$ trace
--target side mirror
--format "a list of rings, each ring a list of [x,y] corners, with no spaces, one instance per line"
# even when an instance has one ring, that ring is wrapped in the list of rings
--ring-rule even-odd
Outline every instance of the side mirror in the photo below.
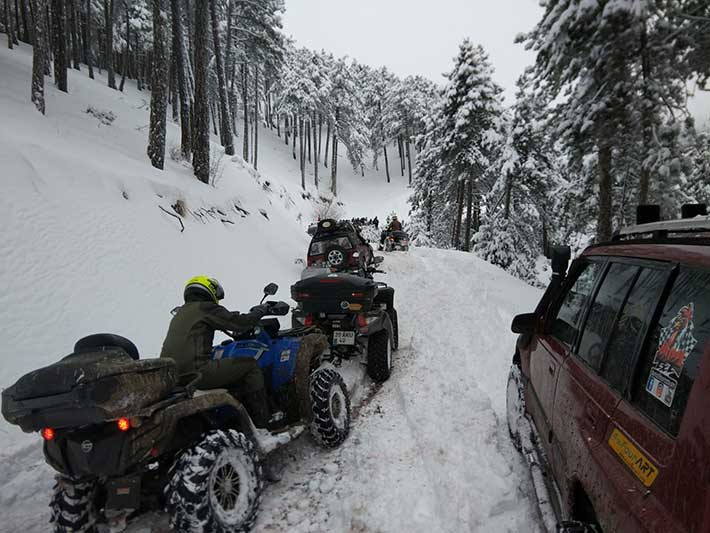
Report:
[[[278,285],[274,283],[269,283],[269,284],[265,286],[263,291],[265,295],[270,296],[272,296],[276,294],[278,290]]]
[[[290,311],[290,307],[288,303],[284,302],[277,302],[271,306],[271,311],[273,315],[278,316],[283,316],[287,315]]]
[[[375,265],[379,265],[380,264],[384,261],[384,257],[382,256],[376,256],[375,258],[374,256],[373,262]]]
[[[512,332],[517,334],[530,335],[535,334],[538,319],[536,313],[528,313],[526,314],[522,314],[515,316],[512,322],[511,327]]]

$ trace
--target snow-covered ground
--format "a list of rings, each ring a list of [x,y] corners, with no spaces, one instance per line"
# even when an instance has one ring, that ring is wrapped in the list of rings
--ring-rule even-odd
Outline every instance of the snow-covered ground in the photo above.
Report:
[[[223,159],[223,174],[214,187],[198,183],[184,164],[167,159],[164,173],[151,168],[145,156],[148,96],[129,84],[124,94],[107,89],[101,78],[91,81],[84,72],[70,71],[70,95],[56,91],[48,79],[46,118],[29,104],[30,50],[24,46],[12,51],[0,47],[0,287],[0,387],[9,385],[25,372],[53,362],[71,351],[75,339],[92,332],[111,331],[133,339],[147,358],[158,353],[170,317],[169,310],[180,302],[182,284],[195,273],[217,276],[227,289],[226,306],[243,310],[259,300],[262,285],[275,280],[284,299],[302,267],[293,260],[303,257],[308,241],[304,228],[313,215],[314,205],[300,194],[300,177],[286,145],[268,130],[261,131],[260,174],[249,170],[239,157]],[[339,450],[324,452],[305,436],[275,454],[272,460],[284,470],[284,480],[267,488],[257,529],[261,531],[535,531],[537,526],[525,469],[509,443],[504,420],[505,379],[514,341],[508,327],[513,314],[533,308],[540,293],[469,254],[417,249],[408,254],[388,254],[385,266],[390,273],[383,278],[396,288],[401,328],[401,345],[393,378],[377,391],[365,380],[351,437]],[[43,462],[40,439],[0,420],[0,531],[46,532],[52,472]],[[393,183],[386,184],[383,173],[354,174],[343,158],[340,164],[340,198],[347,216],[385,217],[391,210],[406,214],[406,179],[393,173]],[[164,516],[146,516],[130,527],[135,532],[161,528]],[[116,116],[106,125],[87,111],[89,107]],[[179,130],[169,122],[168,145],[178,144]],[[172,207],[181,199],[186,215],[178,221]]]

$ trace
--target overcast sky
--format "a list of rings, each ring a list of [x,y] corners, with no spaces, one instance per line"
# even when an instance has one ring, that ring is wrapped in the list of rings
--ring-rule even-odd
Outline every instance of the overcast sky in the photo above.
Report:
[[[513,101],[516,79],[527,65],[533,62],[534,56],[513,42],[516,34],[531,30],[543,12],[535,0],[350,0],[286,0],[286,13],[284,17],[284,30],[302,46],[317,50],[324,49],[338,56],[349,56],[373,67],[386,66],[400,76],[419,74],[443,84],[442,74],[451,70],[460,42],[467,37],[487,50],[496,71],[495,80],[506,89],[506,98],[509,103]]]

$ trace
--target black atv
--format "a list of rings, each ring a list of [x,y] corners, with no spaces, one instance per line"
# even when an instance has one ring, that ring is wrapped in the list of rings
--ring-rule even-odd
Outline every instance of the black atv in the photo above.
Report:
[[[394,303],[394,288],[366,277],[337,272],[317,274],[301,280],[291,287],[291,297],[299,304],[292,314],[293,327],[314,327],[326,335],[330,344],[330,358],[337,367],[342,359],[359,359],[366,364],[369,376],[376,382],[383,382],[389,379],[392,369],[392,352],[398,350],[398,318]]]
[[[39,432],[44,440],[44,459],[59,473],[51,505],[54,532],[95,532],[102,523],[115,530],[139,512],[164,508],[169,513],[173,531],[222,533],[248,530],[255,520],[263,484],[262,458],[265,452],[294,438],[299,432],[291,431],[274,436],[254,428],[246,408],[227,390],[196,391],[199,374],[179,376],[171,359],[140,359],[135,345],[123,337],[101,333],[78,340],[72,353],[53,365],[28,373],[2,393],[2,413],[6,420],[28,432]],[[283,381],[274,391],[273,380],[267,381],[271,401],[287,412],[297,411],[304,426],[309,426],[319,442],[329,447],[342,443],[349,429],[349,397],[341,379],[330,363],[323,364],[323,355],[328,349],[327,338],[308,329],[271,334],[272,319],[265,319],[263,328],[255,328],[253,344],[263,345],[263,359],[276,350],[280,367],[267,367]],[[217,346],[214,350],[238,350],[240,340],[229,346]],[[289,307],[282,301],[276,306],[280,311]],[[287,367],[292,374],[285,376],[282,370]]]
[[[399,230],[400,231],[389,231],[385,233],[384,246],[384,250],[388,252],[395,251],[409,251],[409,235],[407,232]]]

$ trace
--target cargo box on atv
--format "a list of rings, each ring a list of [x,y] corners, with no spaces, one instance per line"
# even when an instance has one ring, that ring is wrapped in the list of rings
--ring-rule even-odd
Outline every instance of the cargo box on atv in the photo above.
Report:
[[[301,304],[305,313],[318,313],[335,314],[367,312],[371,309],[379,288],[376,282],[372,280],[353,275],[340,273],[318,275],[304,279],[294,284],[291,288],[292,299]]]
[[[124,349],[116,347],[104,347],[68,355],[55,364],[30,372],[2,392],[2,414],[8,422],[18,425],[26,432],[36,431],[46,427],[58,428],[91,425],[132,415],[138,410],[166,397],[177,384],[176,366],[172,360],[164,359],[134,360]]]

